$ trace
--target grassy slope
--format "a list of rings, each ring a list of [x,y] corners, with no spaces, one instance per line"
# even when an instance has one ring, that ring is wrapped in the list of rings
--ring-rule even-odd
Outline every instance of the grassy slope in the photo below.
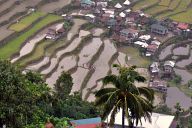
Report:
[[[157,0],[143,0],[139,2],[134,6],[133,7],[132,9],[135,10],[139,10],[143,8],[147,7],[156,3],[157,2],[159,1]]]
[[[178,21],[188,23],[192,23],[192,9],[187,10],[186,12],[180,13],[176,15],[169,17],[172,19],[176,21]]]
[[[61,17],[54,15],[51,14],[49,15],[36,24],[28,31],[19,36],[15,39],[9,42],[9,43],[2,47],[0,49],[1,53],[0,51],[0,59],[7,59],[11,57],[11,55],[19,51],[21,44],[25,41],[36,32],[44,26],[50,23],[59,19],[61,19]]]
[[[158,13],[168,9],[168,7],[164,6],[157,5],[159,6],[155,6],[145,11],[145,13],[152,15],[154,15]]]
[[[29,26],[31,24],[36,20],[41,17],[45,15],[45,13],[39,12],[36,12],[32,13],[26,17],[22,19],[17,23],[14,24],[9,27],[10,30],[17,31],[17,32],[22,30]]]
[[[159,5],[164,6],[169,6],[170,2],[172,1],[170,0],[161,0],[161,3],[160,1]]]
[[[166,17],[168,17],[170,15],[174,15],[175,14],[186,10],[188,5],[191,3],[191,0],[181,0],[181,3],[180,0],[177,0],[173,2],[172,3],[169,8],[171,9],[172,7],[173,11],[169,11],[166,13],[164,13],[156,17],[159,19]]]
[[[139,67],[149,68],[147,67],[150,65],[151,61],[147,58],[140,55],[140,51],[136,48],[132,47],[123,47],[125,48],[120,48],[120,51],[124,53],[129,57],[131,58],[128,60],[128,64],[135,65]]]

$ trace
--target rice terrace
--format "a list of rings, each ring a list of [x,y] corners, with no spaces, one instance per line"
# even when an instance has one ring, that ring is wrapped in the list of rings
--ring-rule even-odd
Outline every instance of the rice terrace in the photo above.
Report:
[[[176,21],[184,22],[188,23],[192,23],[192,9],[191,4],[192,6],[192,1],[190,0],[140,0],[133,8],[133,10],[142,10],[146,13],[158,19],[169,18]]]

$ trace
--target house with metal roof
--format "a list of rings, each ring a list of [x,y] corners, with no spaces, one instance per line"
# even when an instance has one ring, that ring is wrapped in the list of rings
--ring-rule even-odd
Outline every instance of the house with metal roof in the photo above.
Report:
[[[154,33],[162,35],[166,35],[168,32],[168,28],[158,23],[151,25],[151,32]]]
[[[70,122],[74,128],[94,128],[98,127],[102,125],[101,118],[100,117],[96,117],[96,118],[82,119],[78,120],[74,120],[70,121]]]
[[[89,0],[81,0],[80,3],[81,7],[82,7],[86,9],[88,9],[95,5],[95,3],[93,1]]]

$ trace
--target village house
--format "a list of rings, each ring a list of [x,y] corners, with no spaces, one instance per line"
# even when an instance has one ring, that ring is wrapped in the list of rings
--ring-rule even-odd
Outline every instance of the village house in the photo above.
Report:
[[[96,19],[96,18],[97,17],[92,14],[86,14],[85,17],[89,22],[94,23],[95,23]]]
[[[124,0],[126,1],[123,3],[123,5],[128,6],[132,3],[128,0]]]
[[[111,18],[107,20],[106,25],[110,27],[114,27],[117,23],[116,19],[115,18]]]
[[[123,6],[119,3],[117,3],[114,7],[117,9],[121,9],[122,7]]]
[[[108,6],[108,2],[98,1],[100,2],[96,2],[97,9],[98,8],[106,8]]]
[[[138,45],[143,48],[145,48],[149,45],[145,42],[141,41],[135,41],[134,44],[137,45]]]
[[[185,23],[178,23],[177,28],[181,30],[185,30],[189,29],[189,24]]]
[[[138,38],[138,31],[133,29],[122,29],[120,32],[120,40],[123,41],[129,41],[127,42],[132,43],[133,39]]]
[[[158,23],[151,25],[151,32],[154,33],[161,35],[166,35],[168,32],[168,28]]]
[[[59,24],[54,27],[56,28],[49,28],[46,34],[46,37],[44,38],[48,39],[55,40],[59,38],[63,33],[64,35],[65,29],[63,28],[63,24]]]
[[[95,4],[93,1],[89,0],[81,0],[80,3],[81,7],[83,7],[85,9],[91,9],[91,6],[92,8]]]
[[[159,46],[155,44],[149,44],[147,47],[146,54],[154,55],[153,54],[155,53]]]
[[[70,121],[71,125],[76,128],[92,128],[101,127],[102,126],[102,122],[100,117],[96,117],[96,118],[83,119],[75,120]]]
[[[159,66],[160,66],[158,62],[154,62],[150,65],[149,69],[152,76],[153,77],[154,77],[158,76],[160,71]]]
[[[173,71],[174,65],[175,67],[175,62],[171,61],[166,61],[163,66],[164,68],[164,72],[167,74],[171,74]]]
[[[163,93],[166,93],[167,91],[167,86],[166,82],[161,80],[155,79],[153,81],[152,79],[149,83],[149,87],[155,90],[159,91]]]

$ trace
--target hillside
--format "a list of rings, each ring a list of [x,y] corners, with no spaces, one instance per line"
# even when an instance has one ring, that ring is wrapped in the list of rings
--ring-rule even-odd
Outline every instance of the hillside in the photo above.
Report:
[[[179,22],[192,23],[192,14],[191,16],[192,10],[192,1],[190,0],[141,0],[135,4],[132,8],[134,10],[141,10],[150,15],[156,18],[156,19],[160,19],[169,18],[171,19]]]

